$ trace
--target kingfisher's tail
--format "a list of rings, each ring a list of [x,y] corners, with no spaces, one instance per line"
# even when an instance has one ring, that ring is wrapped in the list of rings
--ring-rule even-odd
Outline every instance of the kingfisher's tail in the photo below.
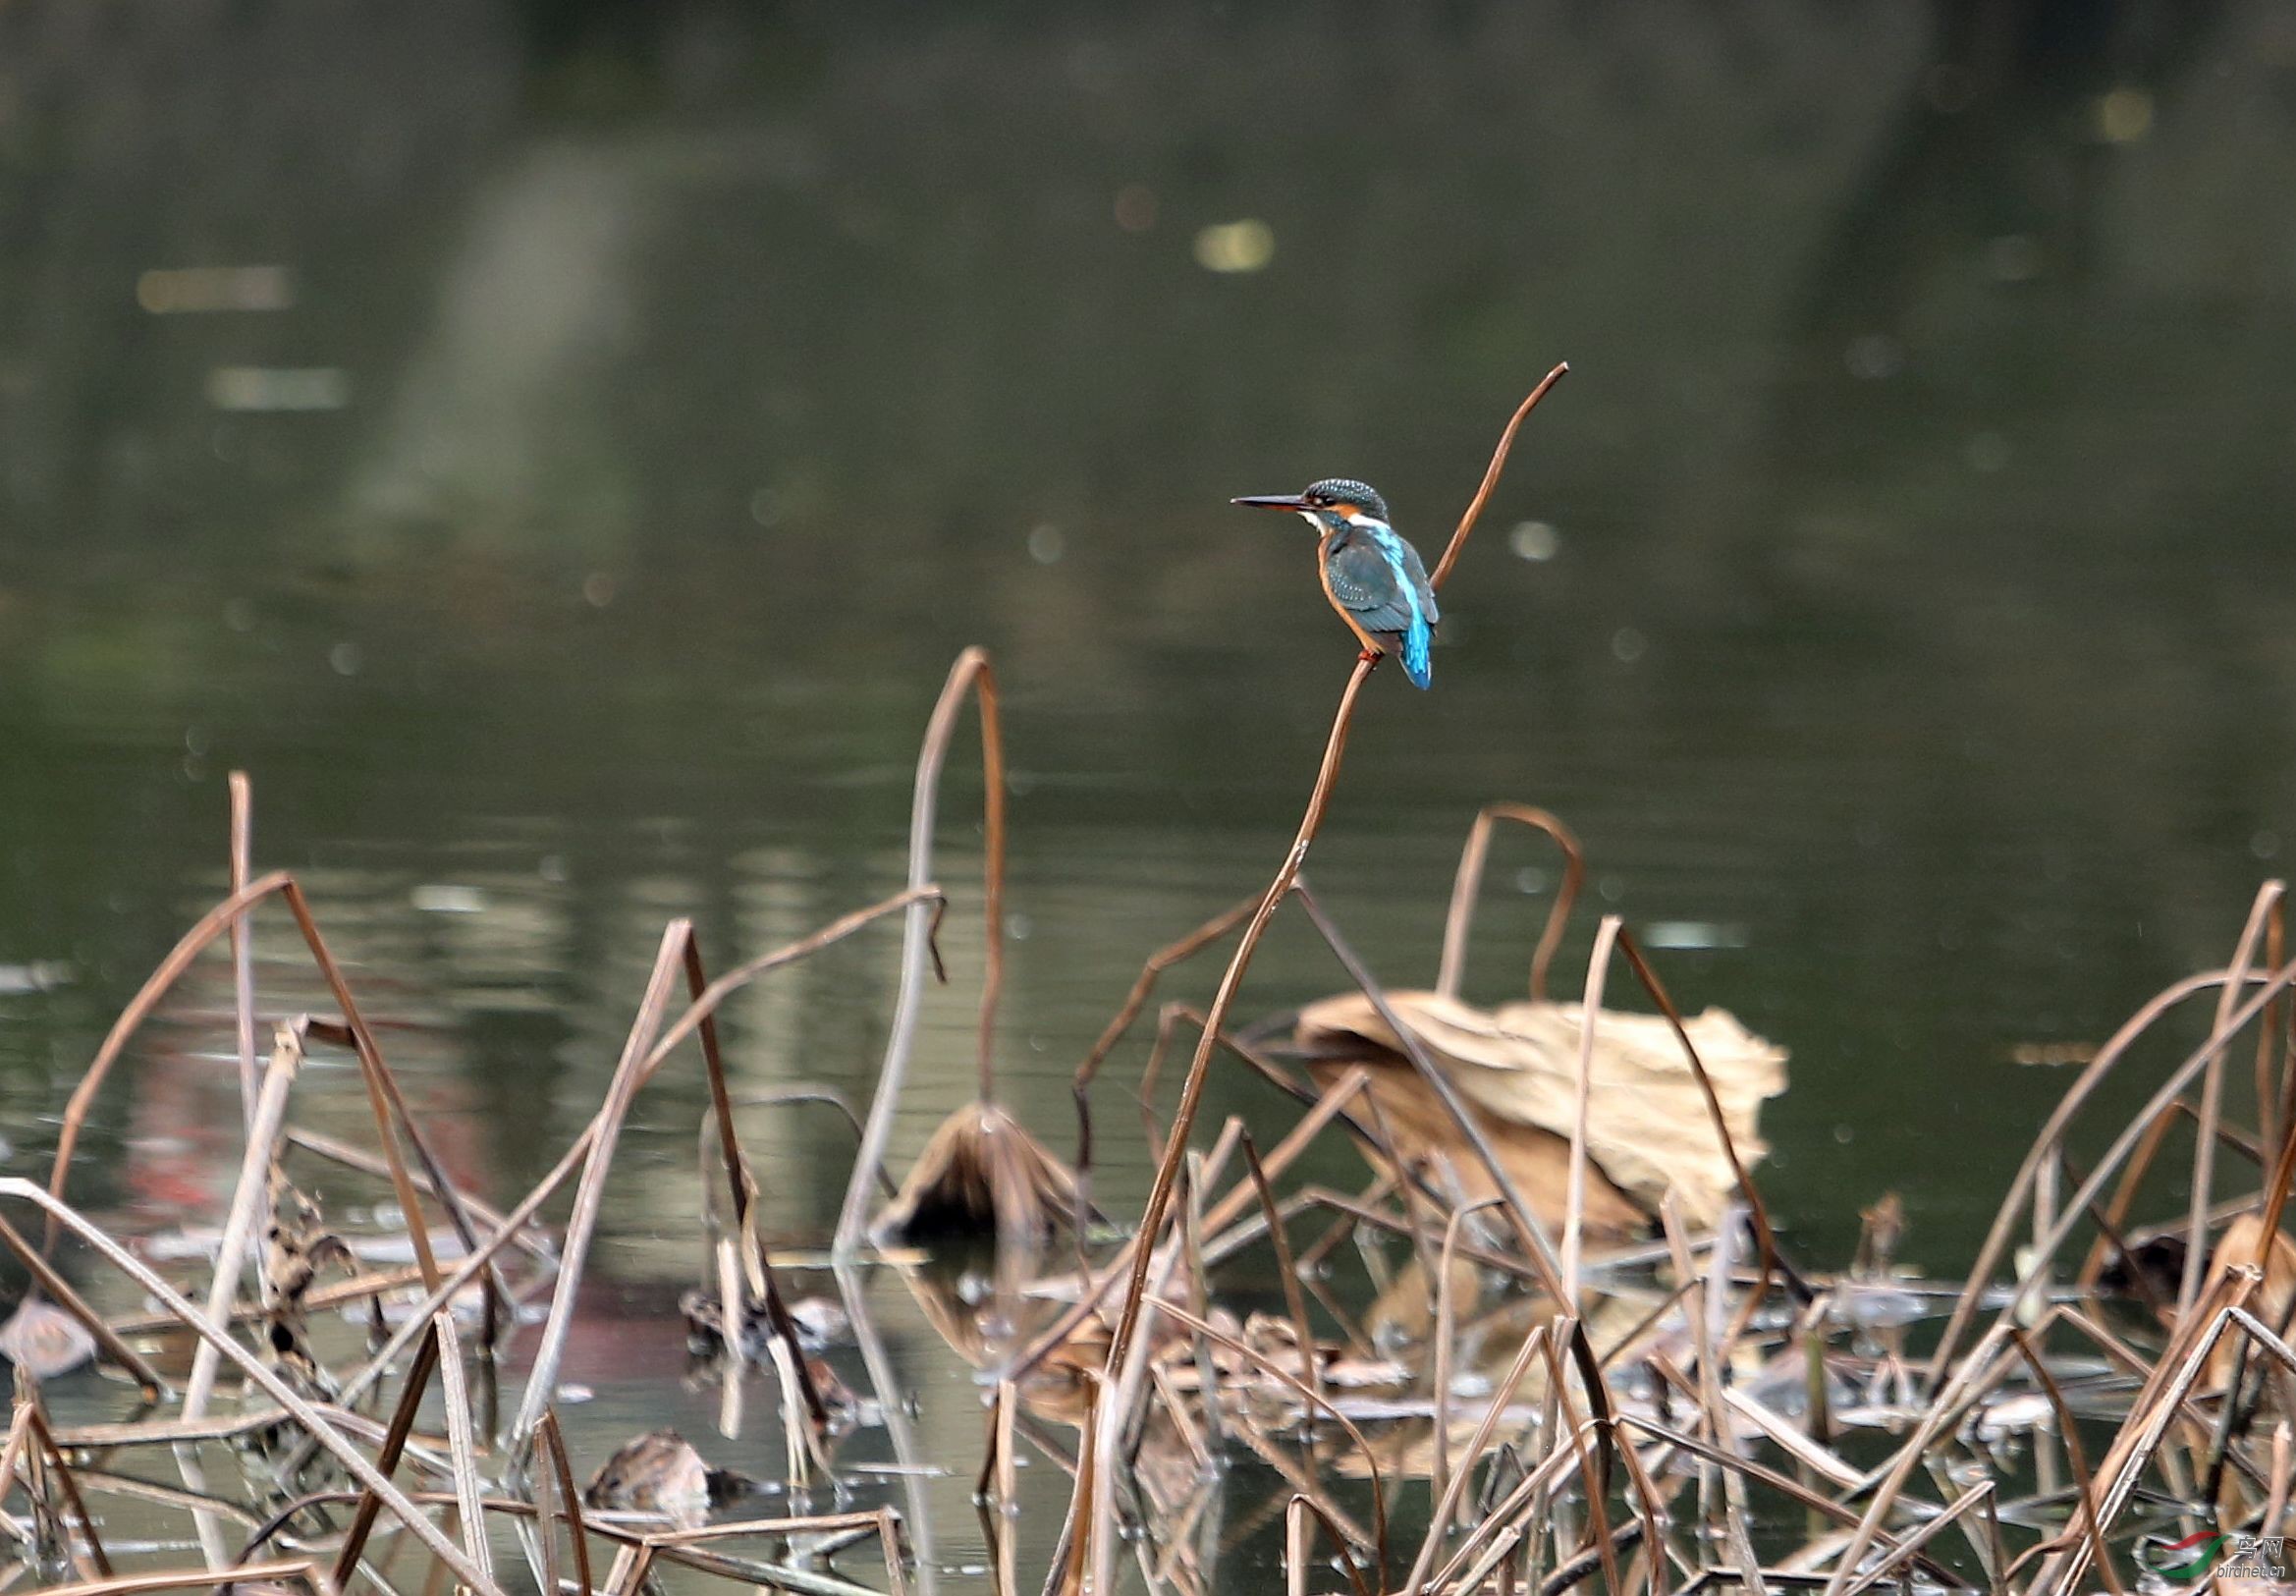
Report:
[[[1406,677],[1417,688],[1428,689],[1432,685],[1431,631],[1424,622],[1414,618],[1414,623],[1403,635],[1400,657]]]

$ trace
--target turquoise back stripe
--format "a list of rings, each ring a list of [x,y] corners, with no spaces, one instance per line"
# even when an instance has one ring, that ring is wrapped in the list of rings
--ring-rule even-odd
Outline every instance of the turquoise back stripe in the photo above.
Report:
[[[1405,632],[1402,661],[1406,673],[1416,686],[1427,687],[1431,679],[1431,633],[1422,608],[1416,585],[1409,576],[1400,540],[1391,527],[1365,518],[1355,523],[1358,527],[1368,531],[1393,573],[1398,589],[1409,609],[1411,620]]]

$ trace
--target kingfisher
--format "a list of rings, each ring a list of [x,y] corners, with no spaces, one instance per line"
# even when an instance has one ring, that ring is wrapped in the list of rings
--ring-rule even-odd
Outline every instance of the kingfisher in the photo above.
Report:
[[[1319,569],[1327,598],[1362,643],[1365,659],[1384,654],[1397,656],[1410,683],[1423,690],[1431,686],[1431,641],[1441,612],[1418,551],[1393,528],[1385,501],[1371,486],[1354,479],[1331,478],[1315,482],[1299,494],[1238,497],[1233,504],[1298,513],[1317,532]]]

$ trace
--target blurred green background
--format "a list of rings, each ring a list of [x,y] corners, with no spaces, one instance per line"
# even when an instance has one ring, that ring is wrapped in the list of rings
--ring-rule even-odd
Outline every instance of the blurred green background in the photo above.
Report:
[[[501,1193],[545,1164],[595,1105],[663,919],[688,912],[726,964],[897,886],[916,737],[951,657],[984,642],[1006,680],[1014,779],[1013,978],[1001,1042],[1016,1105],[1066,1146],[1066,1077],[1150,950],[1266,880],[1289,837],[1352,646],[1317,593],[1305,530],[1226,504],[1339,471],[1372,479],[1432,558],[1511,406],[1557,358],[1576,369],[1537,417],[1450,589],[1432,694],[1375,678],[1312,876],[1388,982],[1425,983],[1458,838],[1486,798],[1546,803],[1585,835],[1601,909],[1652,931],[1681,998],[1725,1005],[1794,1052],[1768,1186],[1799,1247],[1839,1262],[1864,1202],[1901,1188],[1924,1262],[1963,1259],[2062,1074],[2009,1063],[2018,1044],[2094,1042],[2161,983],[2222,957],[2295,823],[2289,515],[2296,470],[2296,18],[2273,3],[1603,6],[846,4],[13,0],[0,15],[0,1126],[25,1169],[114,1013],[223,881],[225,772],[255,776],[258,862],[300,871],[468,1179]],[[84,1195],[152,1217],[210,1200],[235,1155],[222,977],[205,964],[106,1103]],[[729,1018],[744,1081],[818,1080],[865,1095],[890,1007],[890,932],[759,988]],[[900,1149],[967,1092],[976,784],[969,750],[951,778],[943,876],[963,887]],[[686,1271],[643,1243],[690,1228],[692,1088],[649,1106],[616,1236],[633,1275]],[[1553,859],[1510,838],[1494,870],[1472,987],[1511,995],[1554,882]],[[780,1225],[816,1234],[832,1215],[847,1152],[820,1120],[759,1110]],[[1246,1008],[1277,1012],[1344,982],[1301,928],[1285,926],[1255,969]],[[1111,1068],[1112,1189],[1137,1190],[1127,1052]],[[309,1002],[282,925],[265,923],[267,1003]],[[1229,1080],[1213,1106],[1285,1123],[1285,1106]]]

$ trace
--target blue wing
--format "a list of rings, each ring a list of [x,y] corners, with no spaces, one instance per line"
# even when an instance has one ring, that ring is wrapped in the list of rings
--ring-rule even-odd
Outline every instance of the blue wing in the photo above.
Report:
[[[1385,525],[1361,520],[1325,549],[1325,579],[1334,600],[1344,607],[1364,631],[1389,640],[1412,684],[1423,688],[1431,685],[1431,640],[1440,613],[1420,557],[1410,544]]]

